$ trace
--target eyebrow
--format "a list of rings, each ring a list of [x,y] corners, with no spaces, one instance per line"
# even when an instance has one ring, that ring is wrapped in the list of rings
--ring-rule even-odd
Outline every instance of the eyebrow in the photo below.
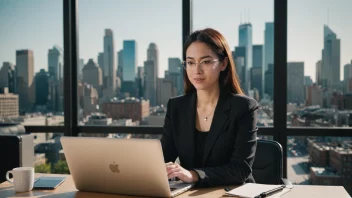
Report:
[[[202,57],[199,59],[210,58],[212,57],[209,55],[207,55]],[[186,57],[186,59],[195,59],[192,57]]]

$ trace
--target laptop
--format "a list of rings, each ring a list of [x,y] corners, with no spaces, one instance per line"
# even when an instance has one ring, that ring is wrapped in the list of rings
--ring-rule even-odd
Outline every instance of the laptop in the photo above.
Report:
[[[154,139],[122,139],[106,138],[84,137],[61,137],[61,142],[69,169],[76,187],[80,191],[107,193],[140,196],[165,197],[174,197],[192,188],[195,184],[184,183],[181,181],[175,181],[169,182],[167,174],[160,140]]]

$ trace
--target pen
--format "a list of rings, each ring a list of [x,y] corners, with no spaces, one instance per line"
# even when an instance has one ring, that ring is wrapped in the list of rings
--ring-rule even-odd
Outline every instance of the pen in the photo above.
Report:
[[[282,190],[286,187],[285,185],[281,185],[280,187],[264,192],[257,196],[254,197],[257,198],[263,198],[269,196],[278,192]]]
[[[231,190],[232,189],[226,187],[226,188],[223,189],[227,192]]]

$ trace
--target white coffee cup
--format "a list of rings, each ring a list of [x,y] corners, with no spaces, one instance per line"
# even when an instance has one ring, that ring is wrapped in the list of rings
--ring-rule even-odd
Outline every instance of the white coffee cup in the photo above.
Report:
[[[33,189],[34,181],[34,168],[32,167],[20,167],[16,168],[12,169],[14,170],[7,171],[6,176],[7,181],[13,184],[16,192],[27,192],[32,190]],[[13,177],[12,180],[9,177],[11,173]]]

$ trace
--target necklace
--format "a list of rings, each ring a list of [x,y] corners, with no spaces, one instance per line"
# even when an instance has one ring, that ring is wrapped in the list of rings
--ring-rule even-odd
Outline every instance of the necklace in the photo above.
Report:
[[[215,111],[215,106],[213,109],[208,115],[203,118],[203,120],[206,122],[208,120],[208,118]],[[198,112],[198,116],[200,113]],[[197,110],[197,111],[199,111]],[[198,109],[198,108],[197,108]]]
[[[211,113],[210,113],[202,119],[205,121],[207,121],[209,116],[214,112],[212,110]]]

